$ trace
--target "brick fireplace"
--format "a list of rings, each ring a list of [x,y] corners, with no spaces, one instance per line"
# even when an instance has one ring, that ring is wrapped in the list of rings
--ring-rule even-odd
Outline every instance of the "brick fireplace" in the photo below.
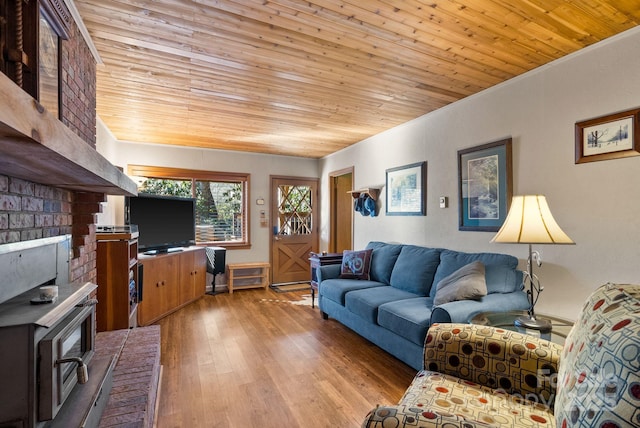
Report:
[[[42,107],[2,75],[2,94],[0,104],[0,210],[0,244],[71,234],[73,238],[73,251],[71,263],[71,281],[96,281],[96,253],[95,230],[96,215],[107,194],[131,194],[134,188],[113,166],[95,153],[96,143],[96,61],[78,27],[71,18],[69,25],[69,38],[60,42],[60,119],[44,112]],[[77,182],[69,184],[69,178],[65,175],[77,177]],[[33,119],[28,123],[24,123],[24,117]],[[125,191],[119,186],[124,182]],[[57,152],[59,146],[64,153]]]
[[[62,284],[59,290],[78,289],[95,294],[96,273],[96,215],[107,195],[136,195],[136,184],[96,151],[96,60],[76,23],[69,21],[68,38],[60,41],[59,106],[60,116],[52,114],[4,72],[0,72],[0,248],[28,247],[47,238],[72,235],[63,254],[68,254],[68,284]],[[85,418],[85,410],[96,408],[108,395],[86,393],[86,391],[109,391],[113,361],[118,361],[119,351],[106,350],[110,356],[99,361],[89,359],[91,378],[80,392],[74,387],[59,414],[50,422],[51,415],[42,415],[35,408],[36,399],[32,391],[40,390],[41,378],[35,379],[37,371],[32,366],[16,373],[12,382],[19,385],[31,398],[26,401],[19,395],[20,406],[11,404],[11,413],[4,407],[2,426],[58,426],[68,420],[67,415]],[[30,346],[23,346],[17,361],[39,364],[39,337],[25,339],[23,334],[9,335],[16,330],[13,312],[5,309],[3,321],[3,346],[29,342]],[[24,264],[12,262],[6,266],[20,265],[15,276],[0,279],[0,295],[9,297],[2,302],[4,308],[12,307],[27,294],[26,307],[32,309],[29,301],[37,286],[26,291],[12,279],[25,277],[38,262]],[[76,298],[61,295],[61,299],[47,311],[25,324],[28,331],[39,331],[48,326],[40,322],[64,306],[76,311]],[[0,46],[5,47],[7,22],[3,14],[8,9],[0,7]],[[78,408],[85,405],[85,398],[99,397],[79,412]],[[54,331],[69,318],[65,316],[53,326]],[[82,296],[90,306],[96,304],[94,299]],[[95,332],[95,327],[88,325],[84,330]],[[58,359],[53,365],[70,363]],[[61,0],[46,0],[60,5]],[[36,32],[31,26],[26,26],[27,31]],[[14,4],[0,1],[0,6]],[[38,406],[45,401],[38,396]],[[59,252],[53,259],[60,260]],[[93,314],[85,319],[96,318]],[[28,53],[19,58],[28,58]],[[29,408],[23,412],[23,405]]]
[[[96,268],[95,215],[100,209],[100,204],[105,196],[101,193],[77,192],[44,185],[8,176],[0,175],[0,244],[23,241],[68,234],[73,235],[73,256],[70,269],[70,281],[96,282]]]

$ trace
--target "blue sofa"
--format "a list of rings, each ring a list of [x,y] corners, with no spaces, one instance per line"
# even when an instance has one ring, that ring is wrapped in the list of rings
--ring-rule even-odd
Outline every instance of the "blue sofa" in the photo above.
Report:
[[[428,329],[434,323],[465,323],[478,312],[495,311],[525,310],[530,306],[526,294],[522,289],[522,272],[517,269],[518,259],[510,255],[490,253],[468,253],[436,248],[378,242],[370,242],[365,249],[372,249],[369,274],[369,279],[351,279],[341,278],[341,265],[322,265],[318,271],[318,303],[324,319],[331,317],[343,324],[417,370],[422,369],[424,340]],[[434,306],[437,287],[441,280],[448,278],[461,268],[477,261],[481,262],[485,269],[486,295],[475,300],[457,300]]]

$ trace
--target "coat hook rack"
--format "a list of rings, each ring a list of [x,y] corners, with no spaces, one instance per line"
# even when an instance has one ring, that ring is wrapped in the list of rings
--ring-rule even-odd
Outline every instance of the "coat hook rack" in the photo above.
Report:
[[[354,199],[357,199],[362,193],[366,194],[370,197],[376,202],[378,198],[380,193],[380,188],[368,187],[370,188],[364,188],[356,190],[349,191],[346,193],[350,193]]]

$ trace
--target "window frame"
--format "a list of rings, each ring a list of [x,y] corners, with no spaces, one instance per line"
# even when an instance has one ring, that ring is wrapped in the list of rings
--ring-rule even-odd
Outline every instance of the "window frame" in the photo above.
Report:
[[[63,40],[69,40],[73,18],[63,0],[44,0],[24,1],[0,0],[0,47],[3,51],[0,60],[0,72],[6,75],[32,97],[37,100],[41,101],[40,86],[41,71],[40,67],[42,48],[40,41],[40,18],[44,19],[56,36],[57,54],[57,118],[62,119],[62,58]]]
[[[36,84],[37,88],[37,99],[54,115],[61,120],[63,116],[62,107],[62,87],[61,83],[62,75],[62,42],[63,38],[60,34],[60,26],[54,18],[53,20],[45,7],[41,6],[40,11],[40,18],[38,21],[38,46],[37,50],[38,60],[37,80]],[[44,82],[43,60],[46,55],[45,45],[43,45],[41,35],[42,26],[41,19],[46,22],[55,38],[54,42],[55,46],[55,87],[52,87],[50,93],[47,93],[47,88]],[[43,102],[49,97],[55,97],[55,105]]]
[[[250,206],[249,202],[250,182],[250,173],[245,173],[212,171],[185,169],[181,168],[141,165],[128,165],[127,174],[133,177],[145,177],[161,179],[192,180],[192,194],[194,187],[194,182],[200,180],[206,181],[233,182],[240,182],[243,184],[242,193],[242,207],[243,239],[239,241],[214,241],[195,244],[201,246],[218,246],[231,249],[247,249],[251,248],[250,232]]]

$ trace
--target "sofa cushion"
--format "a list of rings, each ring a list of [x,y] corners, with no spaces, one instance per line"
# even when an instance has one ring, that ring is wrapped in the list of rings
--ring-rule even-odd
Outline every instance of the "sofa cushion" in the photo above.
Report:
[[[594,292],[585,303],[580,316],[566,339],[560,362],[555,413],[557,426],[584,427],[622,427],[639,426],[640,392],[640,301],[640,285],[606,284]]]
[[[446,277],[436,284],[436,293],[432,304],[439,305],[450,302],[462,300],[475,300],[487,295],[487,290],[485,278],[485,268],[482,262],[476,261],[462,267]]]
[[[433,283],[434,277],[440,261],[440,250],[438,249],[409,245],[404,245],[402,248],[391,273],[390,286],[422,296],[428,296]]]
[[[541,406],[551,407],[555,396],[558,367],[560,363],[563,346],[533,335],[504,328],[464,323],[433,323],[428,331],[424,344],[424,368],[494,388],[498,388],[505,394],[514,394],[517,400],[525,397]]]
[[[345,307],[353,313],[361,317],[371,323],[377,323],[378,313],[378,307],[385,303],[405,299],[409,299],[417,297],[415,294],[389,286],[382,286],[380,287],[357,290],[348,292],[345,297]]]
[[[362,427],[486,427],[515,428],[529,427],[544,428],[555,428],[553,412],[547,407],[540,406],[535,403],[505,394],[502,389],[494,389],[451,376],[431,371],[423,370],[418,373],[402,398],[398,406],[380,406],[370,412]]]
[[[378,324],[383,327],[408,340],[418,345],[423,345],[426,334],[430,325],[431,309],[433,302],[431,298],[427,297],[418,297],[420,298],[405,299],[391,302],[380,305],[378,309]]]
[[[375,287],[388,287],[388,286],[379,282],[367,280],[337,279],[329,279],[321,282],[319,286],[319,294],[328,299],[338,303],[343,306],[345,305],[345,295],[349,292],[357,290]]]
[[[370,280],[370,270],[372,250],[368,249],[366,250],[356,251],[344,250],[341,266],[340,278],[349,279]]]
[[[390,244],[376,241],[372,241],[367,245],[366,249],[373,249],[370,271],[370,279],[390,285],[390,280],[392,271],[403,245],[399,244]]]
[[[518,265],[518,259],[511,255],[492,253],[467,253],[449,250],[442,250],[440,254],[440,263],[437,269],[434,280],[436,285],[444,278],[464,266],[475,261],[479,261],[483,263],[485,267],[485,277],[488,294],[495,293],[508,293],[520,289],[522,282],[522,275],[516,270]],[[431,289],[431,297],[435,296],[436,286]]]

